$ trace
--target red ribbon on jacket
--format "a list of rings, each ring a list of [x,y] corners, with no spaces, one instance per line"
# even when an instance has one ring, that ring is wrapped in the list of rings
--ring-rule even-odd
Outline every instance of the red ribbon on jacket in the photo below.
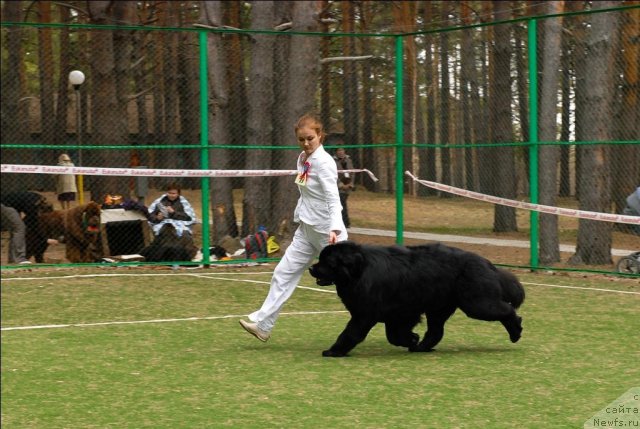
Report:
[[[303,170],[299,177],[299,182],[301,183],[305,183],[307,180],[309,175],[310,167],[311,167],[309,162],[304,162],[303,166]]]

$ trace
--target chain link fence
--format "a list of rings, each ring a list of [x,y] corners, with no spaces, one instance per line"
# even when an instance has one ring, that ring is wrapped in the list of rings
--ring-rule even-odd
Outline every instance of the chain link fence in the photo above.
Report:
[[[540,214],[456,196],[421,185],[404,174],[405,169],[420,178],[502,198],[607,213],[623,213],[629,196],[640,184],[640,109],[638,105],[638,8],[513,19],[498,7],[493,13],[499,24],[477,23],[462,12],[455,21],[443,16],[449,26],[417,33],[316,33],[198,28],[36,24],[2,22],[2,165],[54,166],[65,153],[77,167],[188,170],[293,170],[298,151],[292,127],[298,114],[292,100],[302,97],[324,122],[329,152],[344,144],[356,168],[370,169],[380,181],[360,173],[348,201],[352,239],[390,244],[457,238],[454,245],[479,251],[500,264],[553,267],[590,266],[609,271],[624,253],[640,250],[633,226]],[[218,246],[243,258],[241,239],[264,227],[281,247],[270,256],[280,256],[296,226],[290,222],[297,197],[292,176],[205,178],[168,173],[164,176],[76,175],[77,195],[69,210],[92,201],[102,205],[102,221],[89,244],[94,262],[117,255],[138,253],[157,238],[145,226],[145,211],[172,181],[192,206],[199,222],[194,228],[194,249],[202,251],[205,263]],[[2,196],[31,191],[43,196],[56,213],[63,210],[56,174],[17,173],[2,168]],[[70,242],[49,246],[40,261],[76,263],[62,251]],[[82,70],[87,80],[73,86],[67,79],[71,70]],[[503,239],[505,246],[489,247],[468,239]],[[299,60],[299,51],[311,52],[313,61]],[[3,232],[3,266],[8,262],[5,255],[8,236]],[[593,241],[607,242],[602,256]],[[109,209],[127,208],[120,219]],[[55,240],[65,234],[56,232],[42,233]]]

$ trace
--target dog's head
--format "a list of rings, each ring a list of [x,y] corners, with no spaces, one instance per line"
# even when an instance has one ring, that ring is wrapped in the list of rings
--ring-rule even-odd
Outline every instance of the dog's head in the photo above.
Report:
[[[319,286],[324,286],[332,284],[340,284],[353,282],[359,278],[362,272],[364,264],[364,256],[359,245],[353,242],[346,241],[325,247],[320,254],[318,263],[312,265],[309,269],[310,274],[317,279],[316,282]]]
[[[40,215],[50,213],[54,211],[54,206],[50,203],[43,197],[43,198],[39,200],[36,204],[37,214]]]
[[[175,244],[179,237],[176,229],[174,225],[170,223],[165,223],[161,228],[158,233],[156,240],[158,244],[168,245],[169,244]]]

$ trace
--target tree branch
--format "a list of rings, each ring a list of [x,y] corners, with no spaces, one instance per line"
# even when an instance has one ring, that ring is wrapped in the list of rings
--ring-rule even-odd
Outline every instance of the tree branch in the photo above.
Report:
[[[154,85],[149,88],[135,94],[128,96],[128,100],[132,100],[140,97],[143,96],[153,90],[156,86],[157,85]]]
[[[197,23],[194,23],[193,26],[196,27],[208,29],[220,29],[233,30],[237,30],[241,31],[241,29],[234,27],[224,25],[220,26],[215,26]]]
[[[274,30],[279,31],[284,31],[288,30],[292,28],[292,22],[286,22],[274,27]]]
[[[74,10],[81,13],[85,16],[89,16],[88,10],[84,9],[72,4],[64,2],[56,1],[54,1],[53,4],[60,6],[65,7],[69,9]]]
[[[333,62],[344,61],[356,61],[365,60],[373,58],[373,55],[365,55],[365,56],[335,57],[329,57],[321,59],[320,62],[322,64]]]

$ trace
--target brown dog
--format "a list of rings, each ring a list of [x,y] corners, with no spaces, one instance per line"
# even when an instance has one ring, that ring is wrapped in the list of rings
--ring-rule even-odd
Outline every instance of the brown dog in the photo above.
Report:
[[[66,257],[68,261],[73,263],[84,262],[95,262],[100,259],[99,240],[101,207],[93,201],[86,204],[66,210],[60,210],[40,215],[40,224],[42,229],[42,233],[47,237],[56,238],[62,236],[66,246]]]

